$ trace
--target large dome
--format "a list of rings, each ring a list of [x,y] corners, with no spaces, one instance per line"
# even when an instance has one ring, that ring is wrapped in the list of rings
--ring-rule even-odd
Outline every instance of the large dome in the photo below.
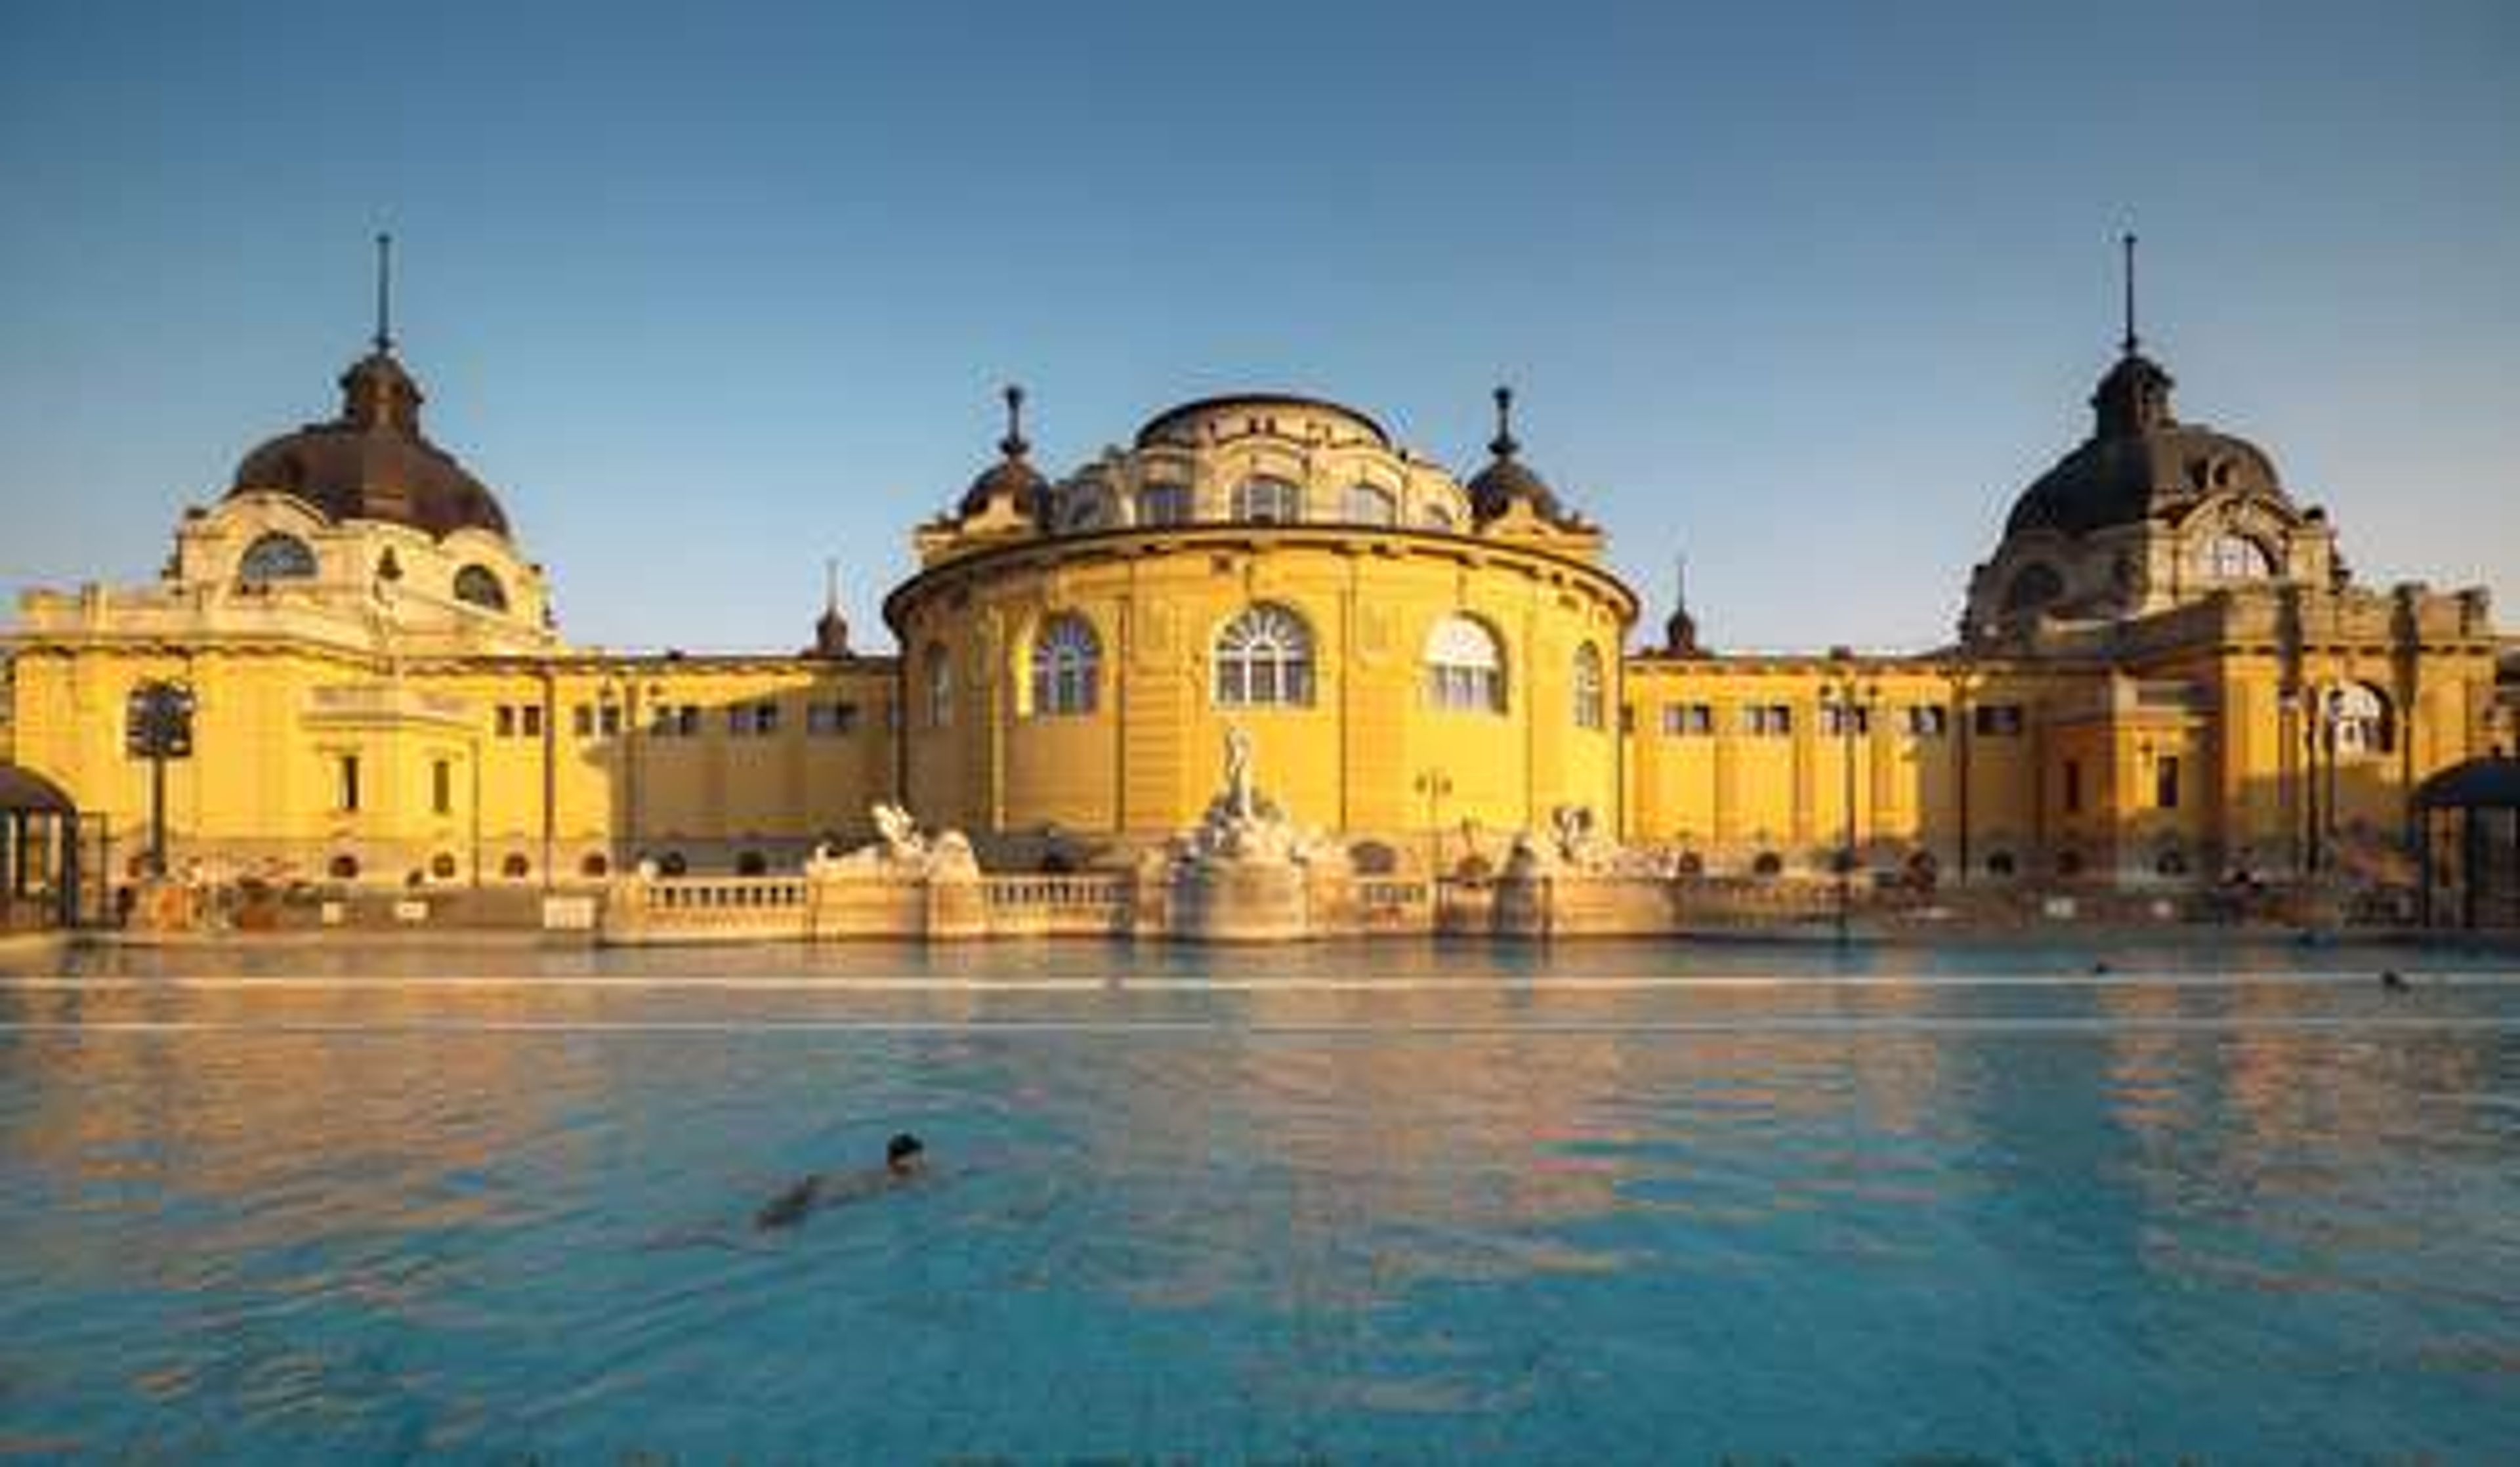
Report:
[[[1279,414],[1283,413],[1289,426],[1309,421],[1328,429],[1334,436],[1339,425],[1358,431],[1375,445],[1387,449],[1394,446],[1388,434],[1373,418],[1349,406],[1321,398],[1290,392],[1257,391],[1204,397],[1171,407],[1149,419],[1137,433],[1134,445],[1141,449],[1161,444],[1193,446],[1210,435],[1232,437],[1245,432],[1279,431]]]
[[[368,520],[405,525],[440,538],[460,528],[476,528],[504,537],[510,532],[506,516],[489,489],[421,431],[420,410],[425,393],[382,344],[342,374],[343,406],[339,416],[268,440],[248,453],[238,467],[230,493],[276,490],[301,497],[336,521]]]
[[[2169,408],[2170,375],[2147,358],[2130,350],[2104,377],[2092,400],[2095,413],[2094,433],[2038,480],[2017,500],[2006,522],[2007,533],[2042,527],[2073,535],[2160,517],[2173,518],[2206,496],[2226,492],[2287,502],[2271,459],[2253,443],[2205,426],[2177,423]]]

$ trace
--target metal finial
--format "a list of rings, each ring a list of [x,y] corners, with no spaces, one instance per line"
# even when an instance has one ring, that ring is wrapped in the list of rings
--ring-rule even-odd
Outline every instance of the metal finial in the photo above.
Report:
[[[394,344],[391,329],[390,311],[391,301],[391,257],[392,238],[389,233],[380,232],[375,238],[377,256],[376,283],[376,321],[373,344],[379,352],[389,352]]]
[[[1029,445],[1021,434],[1021,409],[1026,394],[1019,385],[1009,385],[1002,390],[1007,411],[1007,433],[998,445],[1009,459],[1020,457],[1028,450]]]
[[[2138,236],[2131,231],[2122,235],[2123,267],[2122,271],[2124,327],[2121,344],[2122,352],[2131,356],[2138,350],[2139,343],[2137,326],[2136,262]]]
[[[1686,554],[1675,554],[1674,564],[1675,577],[1675,608],[1685,611],[1687,604],[1687,567]]]
[[[827,612],[836,614],[839,600],[839,563],[836,557],[828,558],[826,563],[827,582]]]
[[[1514,390],[1508,386],[1499,385],[1493,391],[1497,422],[1496,435],[1489,444],[1492,453],[1499,458],[1509,458],[1518,450],[1519,444],[1510,432],[1510,416]]]

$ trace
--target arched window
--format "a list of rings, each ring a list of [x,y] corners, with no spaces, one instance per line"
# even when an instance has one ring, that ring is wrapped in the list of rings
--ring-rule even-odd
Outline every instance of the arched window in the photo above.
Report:
[[[1225,707],[1309,706],[1313,697],[1313,649],[1308,627],[1291,610],[1264,603],[1245,609],[1223,627],[1215,644],[1215,703]]]
[[[589,852],[582,858],[579,869],[583,877],[594,879],[608,878],[610,869],[608,858],[604,852]]]
[[[931,643],[923,655],[923,665],[926,722],[930,728],[945,728],[952,724],[954,694],[952,667],[948,651],[941,643]]]
[[[2033,563],[2015,575],[2005,593],[2004,608],[2007,612],[2020,612],[2044,606],[2062,597],[2065,589],[2061,576],[2053,568],[2043,563]]]
[[[2326,696],[2325,714],[2333,740],[2332,748],[2338,757],[2350,758],[2385,755],[2395,747],[2390,703],[2378,689],[2363,683],[2350,683],[2331,689]]]
[[[1426,675],[1426,695],[1429,706],[1439,710],[1504,713],[1507,708],[1507,686],[1504,663],[1496,637],[1482,622],[1457,615],[1440,618],[1429,630],[1423,654]]]
[[[459,601],[490,611],[503,612],[508,609],[508,599],[500,579],[485,567],[472,563],[460,569],[453,579],[453,593]]]
[[[1597,647],[1588,642],[1579,646],[1575,655],[1573,669],[1573,715],[1577,727],[1599,730],[1605,723],[1605,682],[1602,659]]]
[[[1176,481],[1149,481],[1138,490],[1136,523],[1141,526],[1169,526],[1187,524],[1192,520],[1193,500],[1190,484]]]
[[[501,870],[503,878],[513,881],[527,879],[531,873],[531,865],[528,857],[520,853],[511,853],[503,859]]]
[[[1233,499],[1233,518],[1238,522],[1268,524],[1292,524],[1302,520],[1302,500],[1299,486],[1282,480],[1266,477],[1256,477],[1240,482],[1235,489]]]
[[[1035,716],[1093,713],[1097,706],[1100,643],[1090,623],[1077,615],[1059,615],[1045,620],[1031,649],[1031,711]]]
[[[1424,527],[1435,530],[1450,531],[1457,527],[1457,521],[1451,509],[1439,502],[1428,502],[1422,506],[1419,512],[1419,518]]]
[[[1352,485],[1344,492],[1343,517],[1350,524],[1377,526],[1390,526],[1396,524],[1398,517],[1398,504],[1391,492],[1374,484],[1361,482]]]
[[[248,546],[240,561],[239,579],[246,584],[261,584],[283,580],[313,578],[319,570],[312,550],[300,539],[283,532],[273,531],[261,535]]]
[[[2254,580],[2271,578],[2274,573],[2273,558],[2259,541],[2237,532],[2223,531],[2212,536],[2199,545],[2196,554],[2196,571],[2200,577],[2213,580]]]

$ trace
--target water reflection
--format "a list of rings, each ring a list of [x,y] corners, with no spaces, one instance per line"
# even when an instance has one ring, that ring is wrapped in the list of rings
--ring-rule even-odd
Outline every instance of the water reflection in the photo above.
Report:
[[[969,973],[970,954],[781,954],[836,982],[778,989],[358,982],[347,986],[0,986],[0,1367],[18,1435],[101,1448],[174,1443],[228,1455],[654,1448],[761,1455],[845,1439],[853,1455],[1373,1452],[1444,1444],[1556,1458],[1655,1456],[1676,1444],[1803,1457],[1961,1447],[1995,1456],[2373,1451],[2508,1439],[2520,1340],[2520,990],[2501,983],[2436,987],[2396,1006],[2346,984],[1989,986],[1952,955],[1807,959],[1792,983],[1587,987],[1570,979],[1680,971],[1693,958],[1638,948],[1473,964],[1456,952],[1360,971],[1342,951],[1235,955],[1224,972],[1375,982],[1196,989],[1180,954],[1044,948],[1050,987],[850,987],[849,977]],[[750,1208],[796,1171],[856,1164],[901,1127],[936,1148],[937,1183],[816,1218],[789,1238],[745,1237]],[[758,975],[731,955],[465,954],[458,971],[553,979]],[[93,979],[288,970],[287,954],[101,961]],[[714,1229],[742,1246],[653,1249],[658,1233]],[[449,955],[393,953],[380,967],[444,977]],[[2375,1028],[2411,1013],[2471,1022],[2463,1029]]]

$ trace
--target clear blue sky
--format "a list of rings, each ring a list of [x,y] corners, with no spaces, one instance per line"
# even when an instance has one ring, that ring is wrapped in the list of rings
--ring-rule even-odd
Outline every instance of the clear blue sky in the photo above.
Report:
[[[253,441],[334,408],[333,379],[366,336],[370,232],[401,238],[400,333],[439,438],[499,490],[527,551],[553,572],[564,631],[600,645],[790,649],[806,640],[827,554],[840,557],[861,644],[886,645],[875,602],[909,566],[907,535],[988,460],[1001,380],[1029,386],[1038,461],[1061,471],[1174,400],[1251,386],[1349,400],[1458,469],[1480,461],[1490,384],[1516,382],[1528,458],[1612,533],[1614,558],[1664,614],[1671,555],[1687,551],[1699,621],[1720,646],[1926,645],[1942,638],[2013,493],[2079,438],[2116,334],[2113,237],[2130,222],[2143,234],[2146,338],[2180,380],[2179,409],[2266,445],[2298,494],[2328,505],[2366,579],[2419,577],[2520,595],[2520,5],[118,5],[14,0],[0,31],[0,589],[152,575],[182,505],[212,499]]]

